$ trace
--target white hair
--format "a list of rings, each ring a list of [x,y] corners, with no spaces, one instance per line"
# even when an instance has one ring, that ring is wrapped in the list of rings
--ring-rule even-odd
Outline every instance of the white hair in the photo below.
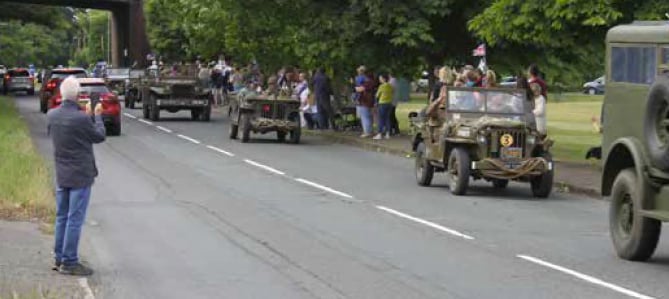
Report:
[[[76,78],[71,76],[63,80],[60,86],[60,92],[63,100],[77,101],[79,94],[80,89],[80,85]]]

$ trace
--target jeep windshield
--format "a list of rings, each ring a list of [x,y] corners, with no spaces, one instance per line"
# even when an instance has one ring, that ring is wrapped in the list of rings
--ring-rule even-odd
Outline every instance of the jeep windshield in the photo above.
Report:
[[[130,71],[130,69],[126,68],[115,68],[111,69],[107,69],[107,75],[110,76],[128,76]]]
[[[525,114],[526,97],[522,90],[508,89],[494,89],[472,88],[460,88],[450,87],[448,90],[448,99],[447,110],[453,112],[465,112],[487,114]]]

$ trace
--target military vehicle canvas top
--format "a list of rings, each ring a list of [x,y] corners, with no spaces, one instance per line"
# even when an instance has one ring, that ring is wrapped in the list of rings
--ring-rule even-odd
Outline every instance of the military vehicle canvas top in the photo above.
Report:
[[[202,86],[198,81],[196,67],[186,65],[171,72],[156,72],[152,70],[147,70],[147,78],[141,80],[140,96],[143,101],[143,117],[155,121],[160,120],[160,111],[165,110],[171,113],[175,113],[181,110],[190,110],[192,120],[209,121],[211,117],[212,103],[212,94],[210,89]]]
[[[300,103],[292,98],[262,95],[252,92],[241,92],[231,96],[229,111],[231,121],[230,134],[230,139],[236,139],[240,129],[242,135],[241,142],[248,142],[250,139],[250,133],[256,133],[265,134],[269,132],[276,132],[278,140],[283,142],[289,133],[289,143],[297,144],[300,142],[301,132],[299,111]]]
[[[631,24],[616,26],[608,31],[606,46],[606,73],[607,85],[602,116],[603,128],[602,148],[603,160],[602,195],[611,197],[609,220],[611,235],[615,249],[620,257],[629,260],[646,260],[651,257],[658,243],[662,221],[669,221],[669,78],[667,66],[669,62],[669,22],[635,22]]]
[[[510,89],[457,88],[449,86],[446,102],[439,117],[413,117],[412,122],[416,132],[413,141],[413,148],[416,154],[415,169],[418,185],[426,186],[431,183],[434,172],[444,172],[448,174],[450,191],[457,195],[465,195],[470,178],[490,181],[498,188],[505,188],[510,180],[530,182],[533,194],[537,197],[549,197],[553,183],[553,166],[548,144],[536,130],[525,91]]]

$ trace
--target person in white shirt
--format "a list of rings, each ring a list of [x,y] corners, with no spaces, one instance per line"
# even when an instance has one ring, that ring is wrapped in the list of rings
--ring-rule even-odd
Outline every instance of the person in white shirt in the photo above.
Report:
[[[534,95],[534,110],[532,111],[535,117],[537,131],[542,135],[547,135],[546,121],[546,99],[542,94],[543,90],[541,86],[536,83],[531,83],[530,87]]]
[[[310,101],[310,91],[306,77],[306,73],[300,73],[299,78],[300,82],[298,85],[296,92],[298,98],[301,104],[300,109],[303,121],[301,126],[305,126],[309,129],[313,129],[315,124],[318,111],[316,105]]]

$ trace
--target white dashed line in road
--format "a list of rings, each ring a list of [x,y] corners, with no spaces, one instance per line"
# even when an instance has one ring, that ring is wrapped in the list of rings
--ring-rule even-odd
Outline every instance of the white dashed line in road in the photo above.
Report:
[[[142,119],[138,119],[138,121],[148,125],[152,125],[154,124],[150,121],[149,121]]]
[[[160,126],[157,126],[157,130],[158,129],[167,133],[172,133],[173,131],[164,127]]]
[[[128,117],[132,119],[136,119],[137,117],[133,115],[128,113],[124,113],[124,116]]]
[[[594,277],[584,274],[578,272],[570,269],[565,268],[561,266],[550,263],[537,258],[526,255],[517,255],[517,257],[530,262],[555,270],[565,273],[590,283],[604,287],[626,295],[634,298],[645,299],[653,299],[654,297],[647,296],[625,288],[606,282]]]
[[[324,191],[332,193],[346,198],[353,199],[353,196],[333,189],[301,178],[296,178],[295,180],[301,183],[320,189]]]
[[[235,156],[234,154],[219,148],[209,145],[207,145],[207,149],[208,148],[214,151],[221,153],[230,157],[234,157]]]
[[[266,170],[275,174],[281,175],[285,175],[285,173],[276,169],[273,168],[256,162],[251,160],[245,159],[244,162],[246,162],[246,163],[260,168]]]
[[[88,283],[88,279],[86,278],[79,278],[78,281],[79,284],[82,289],[83,289],[84,293],[84,299],[95,299],[93,292]]]
[[[397,216],[425,225],[446,233],[469,240],[474,240],[474,237],[464,234],[460,232],[443,226],[426,220],[422,219],[400,212],[399,211],[382,206],[376,206],[376,208]]]
[[[185,140],[189,141],[195,144],[200,144],[201,142],[197,140],[187,136],[180,134],[178,134],[177,137],[178,137]]]

